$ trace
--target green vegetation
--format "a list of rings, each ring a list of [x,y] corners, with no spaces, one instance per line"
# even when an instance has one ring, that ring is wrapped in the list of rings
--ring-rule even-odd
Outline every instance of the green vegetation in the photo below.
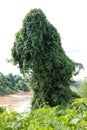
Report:
[[[9,75],[3,75],[1,72],[0,74],[0,95],[3,96],[3,95],[15,93],[19,91],[29,91],[29,80],[26,78],[22,78],[21,76],[17,75],[7,74]]]
[[[11,112],[13,111],[6,113],[8,112],[2,112],[4,113],[0,114],[0,130],[87,130],[87,98],[79,98],[75,100],[74,100],[72,104],[67,106],[68,107],[59,106],[53,107],[45,106],[42,108],[41,108],[34,110],[30,113],[20,113],[22,114],[15,112]]]
[[[0,110],[0,130],[87,130],[87,98],[80,98],[74,91],[73,93],[69,87],[70,83],[74,84],[76,83],[71,80],[73,75],[78,75],[79,71],[83,66],[82,65],[71,60],[66,54],[62,47],[60,35],[56,29],[46,18],[45,14],[39,9],[32,9],[26,16],[23,21],[23,23],[22,27],[16,35],[14,45],[12,49],[12,53],[13,61],[15,65],[18,64],[20,69],[21,73],[25,74],[29,74],[31,78],[30,80],[32,84],[31,85],[32,90],[34,91],[34,97],[32,103],[32,107],[31,112],[18,113],[13,111],[5,112],[5,108],[1,107]],[[29,90],[28,86],[29,80],[23,78],[19,76],[14,76],[10,74],[6,76],[0,73],[0,95],[2,95],[16,92],[20,90],[26,91]],[[86,91],[87,81],[85,81],[83,86],[85,93],[84,95],[86,95]],[[78,86],[78,82],[76,85]]]
[[[65,52],[62,47],[60,35],[56,29],[46,18],[45,14],[39,9],[33,9],[24,17],[22,28],[16,34],[14,45],[12,49],[12,54],[13,60],[15,65],[18,64],[21,72],[24,73],[30,73],[31,71],[32,79],[32,86],[31,86],[34,92],[34,98],[32,104],[32,108],[37,108],[41,105],[47,102],[50,106],[56,106],[56,105],[65,103],[69,102],[70,97],[74,95],[73,99],[74,98],[79,97],[69,89],[70,81],[72,77],[73,74],[78,74],[79,70],[82,66],[81,64],[76,63],[69,58],[65,53]],[[76,71],[76,67],[78,67],[79,68],[77,72]]]
[[[77,89],[77,93],[80,97],[87,98],[87,78],[85,78],[85,80],[81,83]]]

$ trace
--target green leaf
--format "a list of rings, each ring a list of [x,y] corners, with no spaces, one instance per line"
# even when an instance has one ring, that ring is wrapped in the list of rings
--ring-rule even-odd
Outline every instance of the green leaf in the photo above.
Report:
[[[76,125],[79,121],[81,119],[77,118],[73,118],[70,122],[70,124],[72,124]]]

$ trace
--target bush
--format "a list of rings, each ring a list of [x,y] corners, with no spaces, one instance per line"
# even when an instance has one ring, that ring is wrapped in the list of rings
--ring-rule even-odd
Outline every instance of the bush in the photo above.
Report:
[[[0,115],[0,130],[87,130],[87,98],[77,98],[79,99],[75,99],[72,104],[67,106],[68,107],[63,107],[59,106],[53,107],[45,106],[42,108],[34,110],[30,113],[25,113],[9,112],[5,112],[1,114]]]
[[[6,108],[4,107],[0,107],[0,114],[6,111]]]
[[[87,98],[87,80],[84,80],[80,86],[79,86],[77,90],[77,94],[84,98]]]

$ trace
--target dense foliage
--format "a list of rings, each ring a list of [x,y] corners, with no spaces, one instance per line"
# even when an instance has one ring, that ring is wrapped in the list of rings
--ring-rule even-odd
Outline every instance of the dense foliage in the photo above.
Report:
[[[79,99],[74,100],[74,102],[66,107],[60,106],[54,107],[52,108],[48,106],[44,106],[44,107],[33,111],[29,114],[30,113],[24,113],[10,112],[2,112],[0,115],[0,130],[87,130],[87,98],[83,98]]]
[[[1,72],[0,74],[0,95],[2,96],[3,95],[10,94],[11,92],[11,94],[20,91],[18,90],[25,91],[29,91],[29,84],[28,86],[29,82],[29,79],[21,77],[22,76],[9,74],[7,75],[3,75]]]
[[[14,62],[14,64],[19,64],[19,67],[22,73],[27,73],[32,74],[32,88],[34,91],[34,98],[32,103],[32,107],[34,108],[38,108],[38,107],[46,102],[51,106],[54,106],[61,103],[68,102],[71,96],[76,96],[69,88],[70,81],[73,74],[75,74],[76,66],[79,67],[79,64],[73,62],[65,53],[63,49],[61,44],[61,40],[60,35],[56,29],[46,18],[45,14],[39,9],[33,9],[26,15],[23,21],[23,24],[21,29],[17,32],[16,37],[13,48],[12,49],[12,55]]]

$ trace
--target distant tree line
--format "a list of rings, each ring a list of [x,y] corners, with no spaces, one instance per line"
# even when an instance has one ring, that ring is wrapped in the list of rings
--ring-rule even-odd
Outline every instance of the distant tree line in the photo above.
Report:
[[[3,75],[0,71],[0,95],[3,96],[3,95],[15,93],[19,91],[29,91],[30,90],[29,87],[29,79],[27,77],[23,77],[18,75],[14,75],[10,73],[10,74],[7,75]]]

